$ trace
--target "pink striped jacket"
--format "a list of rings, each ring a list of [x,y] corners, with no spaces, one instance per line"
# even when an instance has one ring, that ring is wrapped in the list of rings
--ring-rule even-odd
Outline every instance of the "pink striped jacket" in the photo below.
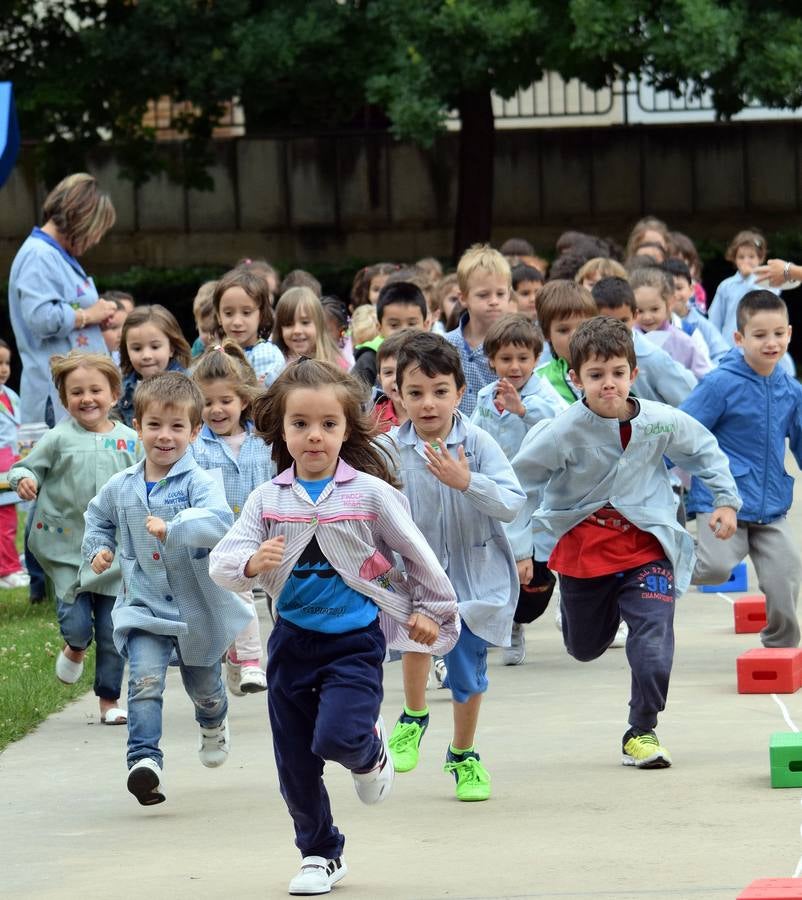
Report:
[[[315,504],[296,480],[293,466],[251,492],[235,525],[210,554],[210,575],[217,584],[238,593],[259,585],[276,601],[295,564],[314,534],[322,552],[347,585],[373,600],[380,609],[380,623],[389,645],[439,654],[447,653],[457,641],[460,625],[455,593],[440,563],[410,515],[408,501],[403,494],[376,477],[360,472],[340,460],[333,479],[325,488]],[[251,579],[243,574],[247,562],[264,540],[284,534],[285,550],[281,564],[275,569]],[[422,613],[441,625],[438,640],[431,648],[411,641],[405,624],[413,611]],[[403,559],[404,572],[393,564],[394,551]]]

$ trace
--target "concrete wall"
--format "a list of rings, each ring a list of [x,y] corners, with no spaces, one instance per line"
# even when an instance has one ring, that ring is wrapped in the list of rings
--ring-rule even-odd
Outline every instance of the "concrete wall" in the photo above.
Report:
[[[112,153],[98,153],[90,167],[113,196],[118,215],[118,225],[86,261],[91,271],[115,271],[131,266],[227,265],[245,254],[285,261],[339,261],[349,259],[411,259],[423,255],[449,256],[456,199],[457,134],[447,134],[429,151],[396,142],[384,133],[271,139],[245,138],[217,143],[212,192],[186,190],[162,176],[138,188],[122,178]],[[494,240],[519,234],[546,248],[564,228],[582,228],[623,238],[634,220],[650,212],[697,237],[727,239],[737,228],[753,224],[768,230],[797,226],[801,207],[800,128],[790,120],[762,124],[616,127],[502,131],[497,132]],[[6,272],[19,244],[36,220],[44,191],[32,175],[31,148],[27,148],[11,178],[0,191],[0,271]],[[178,147],[165,145],[165,153],[178,153]]]

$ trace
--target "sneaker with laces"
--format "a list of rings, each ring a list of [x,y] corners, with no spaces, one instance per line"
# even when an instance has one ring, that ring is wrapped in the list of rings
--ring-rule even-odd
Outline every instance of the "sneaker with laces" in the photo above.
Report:
[[[420,743],[429,723],[429,715],[418,717],[408,715],[402,711],[390,737],[388,744],[395,770],[402,773],[412,771],[418,765]]]
[[[226,685],[231,694],[235,696],[244,696],[244,692],[241,688],[241,680],[242,668],[240,664],[232,658],[230,651],[225,656]]]
[[[672,762],[671,757],[667,749],[661,746],[654,731],[643,732],[631,728],[625,734],[622,740],[622,764],[626,766],[632,766],[645,769],[664,768],[671,766]]]
[[[163,772],[157,761],[151,758],[143,758],[134,763],[128,773],[127,784],[128,791],[133,794],[141,805],[154,805],[164,802],[166,798],[161,778]]]
[[[438,689],[442,689],[446,688],[447,668],[444,658],[438,656],[434,661],[434,667],[435,678],[437,682]]]
[[[456,796],[458,800],[466,802],[484,801],[490,798],[490,776],[481,762],[478,754],[472,751],[458,756],[453,753],[449,747],[443,771],[453,773],[456,783]]]
[[[503,666],[515,666],[523,664],[526,657],[526,648],[524,626],[520,623],[514,622],[512,626],[511,639],[511,645],[507,648],[503,648],[502,659]]]
[[[394,779],[394,769],[393,760],[389,750],[388,741],[382,716],[379,717],[375,726],[375,731],[381,742],[378,760],[371,769],[365,772],[351,771],[357,795],[362,802],[368,805],[379,803],[386,799],[391,790]]]
[[[255,693],[267,690],[267,685],[265,672],[258,665],[254,666],[242,666],[240,670],[240,689],[242,694]]]
[[[339,882],[349,871],[343,856],[333,859],[316,856],[308,856],[303,858],[299,872],[289,883],[289,895],[316,895],[329,893],[332,886]]]
[[[218,726],[211,728],[200,727],[199,757],[203,765],[210,768],[222,766],[227,760],[230,748],[229,729],[227,717]]]

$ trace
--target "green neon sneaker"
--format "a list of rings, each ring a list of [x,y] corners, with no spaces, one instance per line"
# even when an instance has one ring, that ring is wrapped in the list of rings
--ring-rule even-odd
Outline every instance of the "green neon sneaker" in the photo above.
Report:
[[[410,716],[402,712],[389,739],[389,747],[396,773],[401,773],[413,770],[418,765],[420,744],[429,723],[429,714],[420,717]]]
[[[633,766],[644,769],[665,768],[671,766],[672,762],[671,757],[667,749],[661,746],[654,731],[643,732],[632,728],[627,731],[622,740],[623,753],[622,764],[626,766]]]
[[[490,798],[490,776],[480,760],[479,755],[472,751],[458,756],[448,748],[444,771],[453,773],[456,781],[456,796],[458,800],[466,802],[484,801]]]

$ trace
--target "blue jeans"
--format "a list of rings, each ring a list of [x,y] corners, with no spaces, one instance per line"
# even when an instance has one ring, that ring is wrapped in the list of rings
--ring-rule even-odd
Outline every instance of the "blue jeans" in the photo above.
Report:
[[[94,691],[99,698],[115,701],[119,698],[124,668],[124,661],[117,651],[113,641],[113,627],[111,614],[115,601],[114,597],[88,592],[77,593],[73,603],[67,603],[57,598],[57,614],[61,633],[66,643],[74,650],[85,650],[94,638],[96,645],[96,661]]]
[[[159,747],[162,731],[162,708],[166,673],[173,651],[178,655],[180,672],[185,689],[195,707],[195,719],[202,728],[214,728],[222,723],[227,713],[227,699],[221,676],[221,669],[219,661],[209,666],[188,666],[183,663],[177,641],[173,636],[155,634],[135,629],[127,636],[127,648],[129,667],[128,706],[128,739],[127,762],[129,768],[140,759],[150,758],[162,765],[163,755]]]

